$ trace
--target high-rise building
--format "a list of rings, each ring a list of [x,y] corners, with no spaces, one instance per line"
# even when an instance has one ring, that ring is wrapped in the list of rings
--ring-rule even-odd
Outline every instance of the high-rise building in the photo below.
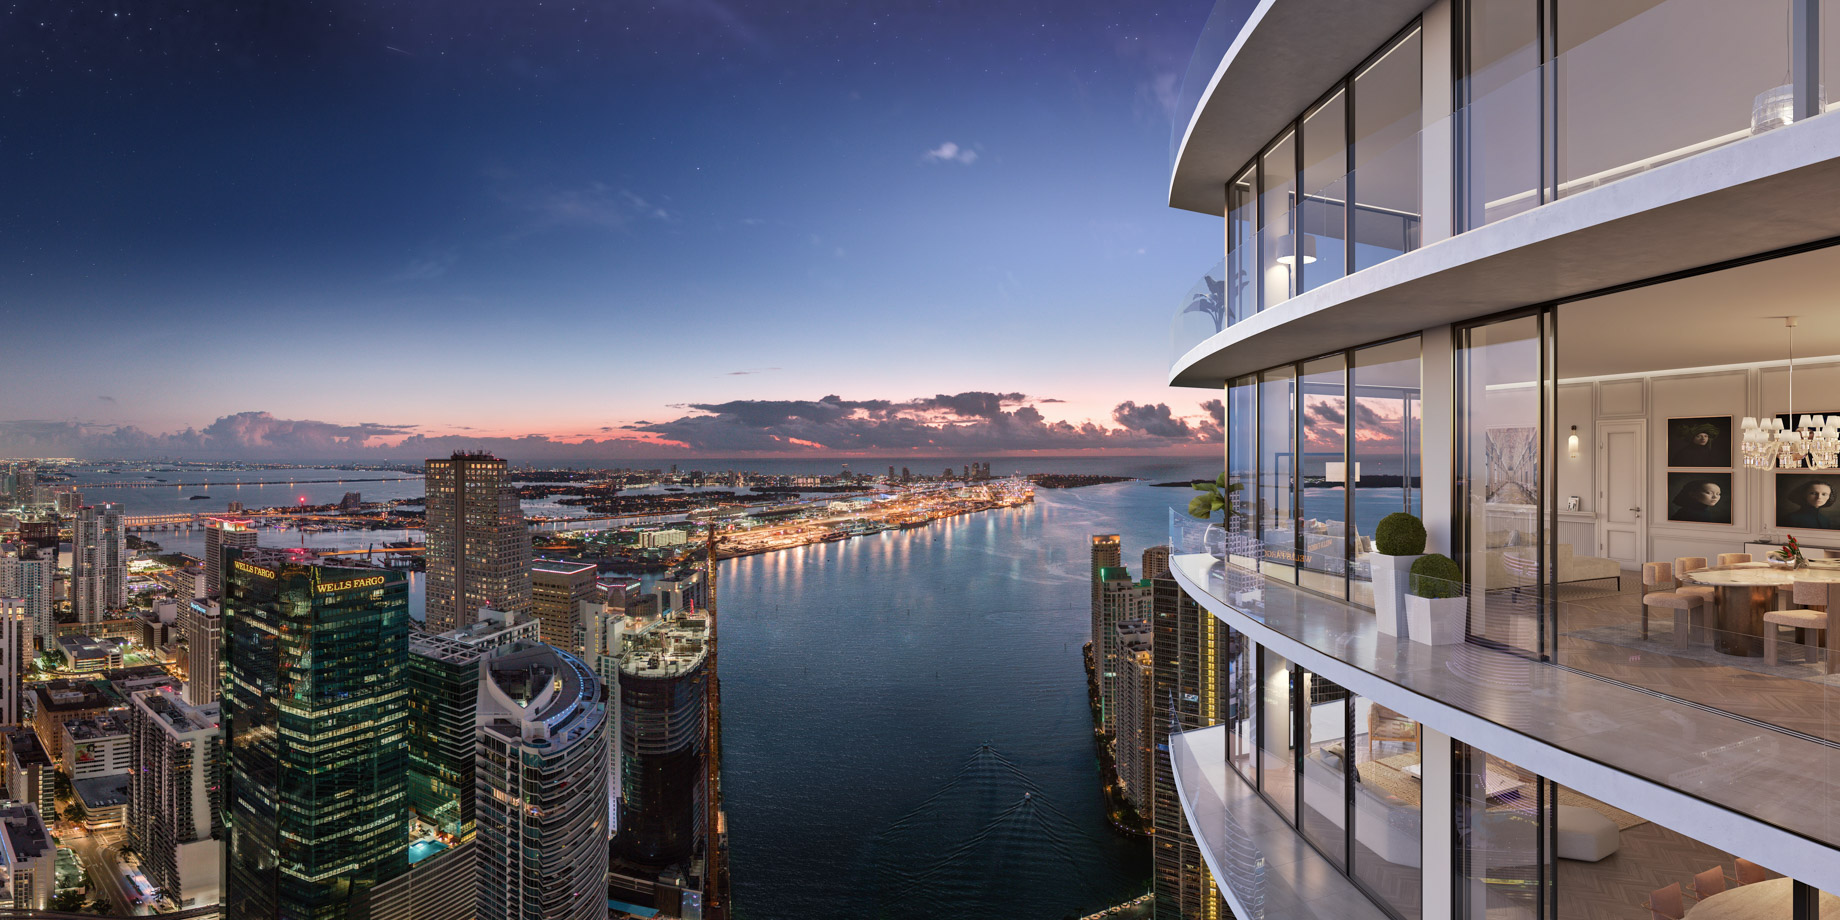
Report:
[[[1222,724],[1230,701],[1224,692],[1230,685],[1225,669],[1241,659],[1224,647],[1227,629],[1186,595],[1167,571],[1153,579],[1152,652],[1153,665],[1151,745],[1155,754],[1153,766],[1153,901],[1156,920],[1222,920],[1230,915],[1183,816],[1169,754],[1169,735]]]
[[[32,618],[25,601],[19,598],[0,597],[0,725],[11,727],[22,724],[25,715],[21,691],[21,682],[34,654],[32,637],[33,627]]]
[[[129,699],[128,717],[132,739],[132,764],[128,816],[128,839],[150,883],[177,906],[187,908],[219,903],[222,887],[223,845],[219,835],[223,825],[222,728],[218,705],[190,706],[170,689],[134,692]]]
[[[54,613],[56,564],[53,552],[47,552],[29,544],[22,543],[8,548],[0,547],[0,597],[18,598],[22,603],[31,626],[30,650],[35,651],[56,636]]]
[[[459,452],[446,459],[430,459],[425,464],[426,626],[429,631],[445,632],[463,625],[470,613],[483,607],[528,614],[533,603],[530,573],[532,549],[516,491],[506,478],[506,462],[488,454]]]
[[[1155,711],[1153,689],[1152,627],[1144,621],[1131,621],[1117,625],[1119,649],[1114,748],[1114,763],[1119,782],[1141,817],[1148,820],[1154,818],[1155,804],[1153,790],[1154,763],[1152,734]]]
[[[1106,732],[1115,734],[1115,704],[1120,666],[1119,625],[1129,623],[1141,623],[1149,618],[1150,589],[1147,584],[1132,580],[1126,567],[1119,566],[1100,569],[1098,575],[1099,601],[1092,636],[1094,661],[1098,674],[1102,727]]]
[[[414,633],[410,636],[408,745],[409,749],[409,805],[419,820],[462,842],[474,836],[476,717],[481,671],[480,662],[513,642],[538,640],[539,623],[529,616],[484,609],[472,624],[443,634]]]
[[[55,500],[55,507],[58,514],[66,516],[73,515],[84,503],[83,493],[73,488],[59,488],[54,492]]]
[[[119,504],[105,503],[98,505],[86,505],[79,509],[73,526],[71,578],[71,601],[79,623],[94,624],[127,605],[127,554],[122,508]]]
[[[1143,552],[1141,578],[1149,580],[1153,580],[1167,576],[1169,569],[1170,546],[1166,544],[1146,548]]]
[[[220,694],[223,670],[222,641],[222,613],[220,601],[213,599],[190,599],[179,614],[179,634],[184,646],[182,655],[185,674],[185,699],[191,706],[202,706],[215,702]]]
[[[585,651],[587,605],[595,600],[598,570],[596,564],[540,559],[531,566],[530,576],[532,599],[531,612],[541,624],[541,641],[579,656]]]
[[[28,802],[0,801],[0,897],[8,907],[24,910],[47,911],[56,888],[56,846],[37,806]]]
[[[5,768],[8,796],[12,799],[31,803],[38,807],[41,814],[49,814],[56,818],[57,771],[56,765],[31,728],[0,730],[0,746],[4,747],[6,761]]]
[[[31,461],[9,463],[4,480],[0,485],[5,487],[5,497],[13,507],[25,507],[35,504],[37,499],[37,474],[36,465]]]
[[[611,881],[619,899],[677,915],[700,898],[705,882],[698,875],[707,846],[708,721],[707,622],[702,616],[678,615],[625,623],[618,660],[619,804]]]
[[[1219,666],[1229,681],[1222,723],[1170,735],[1174,781],[1199,850],[1236,915],[1568,920],[1620,916],[1814,916],[1840,906],[1840,829],[1828,804],[1840,790],[1832,716],[1840,630],[1820,556],[1836,556],[1839,421],[1822,408],[1840,369],[1834,290],[1840,275],[1840,215],[1824,205],[1840,187],[1840,120],[1829,92],[1840,64],[1829,3],[1557,0],[1272,0],[1217,4],[1178,97],[1178,145],[1166,187],[1170,206],[1209,216],[1226,256],[1171,302],[1178,356],[1160,379],[1218,407],[1231,512],[1177,532],[1170,577],[1218,623]],[[1418,516],[1435,578],[1391,579],[1409,563],[1375,545],[1390,512]]]
[[[498,920],[593,920],[606,917],[608,896],[607,794],[609,765],[606,738],[610,721],[600,681],[577,657],[540,643],[515,643],[485,661],[478,692],[477,801],[477,915]]]
[[[135,767],[133,741],[128,723],[117,710],[109,713],[66,721],[61,728],[63,734],[62,755],[63,772],[67,778],[75,780],[128,772]]]
[[[232,518],[213,518],[208,521],[205,530],[205,556],[204,563],[206,586],[206,596],[214,598],[223,595],[222,551],[226,548],[245,550],[255,547],[259,538],[251,520]]]
[[[322,920],[364,915],[372,888],[406,870],[409,821],[407,803],[408,606],[406,578],[398,571],[320,566],[288,550],[227,550],[223,612],[227,677],[221,702],[227,741],[226,911],[232,917]]]
[[[1092,535],[1091,556],[1091,588],[1094,629],[1093,635],[1097,636],[1100,619],[1100,601],[1102,586],[1101,570],[1107,568],[1116,568],[1122,564],[1122,549],[1120,537],[1115,534]]]

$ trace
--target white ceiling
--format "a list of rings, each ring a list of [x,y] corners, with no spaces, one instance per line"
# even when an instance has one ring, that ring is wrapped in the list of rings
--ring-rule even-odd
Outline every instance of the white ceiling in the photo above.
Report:
[[[1793,344],[1798,358],[1840,355],[1840,246],[1805,253],[1568,304],[1559,308],[1557,358],[1561,379],[1781,361],[1788,357],[1788,334],[1781,316],[1798,315]]]

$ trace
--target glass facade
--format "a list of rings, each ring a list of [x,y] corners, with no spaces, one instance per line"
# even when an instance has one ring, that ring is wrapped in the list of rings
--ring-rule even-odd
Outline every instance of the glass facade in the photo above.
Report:
[[[407,716],[408,601],[406,577],[393,571],[325,567],[290,561],[282,553],[227,548],[224,617],[226,672],[222,701],[226,732],[229,827],[225,908],[231,916],[323,920],[362,914],[371,889],[407,870]]]
[[[1227,388],[1226,468],[1230,481],[1242,484],[1243,513],[1229,516],[1229,556],[1236,565],[1324,594],[1371,606],[1372,598],[1366,556],[1373,551],[1372,537],[1379,520],[1393,511],[1421,513],[1420,453],[1422,440],[1419,339],[1411,337],[1317,358],[1230,381]]]

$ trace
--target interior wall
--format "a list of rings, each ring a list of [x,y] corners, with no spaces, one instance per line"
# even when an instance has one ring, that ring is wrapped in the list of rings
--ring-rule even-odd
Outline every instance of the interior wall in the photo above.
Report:
[[[1647,480],[1648,560],[1669,561],[1679,556],[1716,557],[1718,553],[1740,551],[1744,543],[1779,542],[1791,532],[1806,546],[1840,549],[1840,531],[1777,528],[1775,524],[1775,473],[1745,468],[1738,450],[1741,418],[1789,412],[1788,371],[1783,366],[1652,375],[1646,378],[1562,383],[1558,389],[1558,479],[1559,535],[1579,555],[1600,555],[1596,540],[1595,425],[1599,419],[1645,418],[1649,435]],[[1669,418],[1732,416],[1733,454],[1730,525],[1668,521],[1667,441]],[[1840,415],[1840,362],[1798,366],[1795,374],[1796,412]],[[1575,424],[1582,439],[1579,459],[1568,457],[1564,439]],[[1570,513],[1563,509],[1568,495],[1581,496],[1580,512]]]

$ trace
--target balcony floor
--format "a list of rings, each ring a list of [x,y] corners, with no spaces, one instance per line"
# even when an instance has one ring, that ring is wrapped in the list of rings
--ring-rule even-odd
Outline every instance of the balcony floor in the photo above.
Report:
[[[1840,888],[1840,862],[1832,856],[1840,841],[1840,753],[1829,745],[1568,670],[1473,644],[1427,646],[1380,634],[1370,611],[1300,590],[1196,553],[1172,558],[1174,576],[1197,601],[1256,641],[1364,696],[1623,809],[1678,827],[1718,827],[1710,842],[1733,852],[1768,854],[1773,868],[1830,890]],[[1840,721],[1840,693],[1814,702],[1811,719]],[[1680,671],[1712,676],[1698,667]]]

